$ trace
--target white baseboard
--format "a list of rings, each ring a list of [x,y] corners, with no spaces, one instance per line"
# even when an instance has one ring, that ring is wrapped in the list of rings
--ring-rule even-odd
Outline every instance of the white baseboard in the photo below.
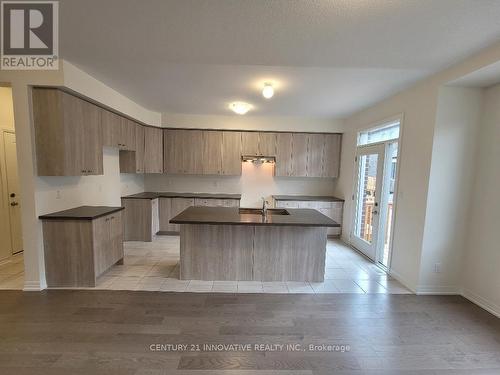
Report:
[[[485,298],[469,290],[465,289],[463,289],[461,295],[465,298],[496,316],[496,317],[500,318],[500,306],[494,304],[490,302]]]
[[[388,271],[389,275],[405,286],[405,287],[411,291],[411,292],[416,293],[416,288],[409,282],[398,273],[392,269]]]
[[[45,283],[41,283],[38,281],[25,281],[23,291],[39,291],[43,290],[47,288],[47,286]]]
[[[430,285],[423,285],[417,287],[417,295],[460,295],[460,288],[456,286],[452,286]]]

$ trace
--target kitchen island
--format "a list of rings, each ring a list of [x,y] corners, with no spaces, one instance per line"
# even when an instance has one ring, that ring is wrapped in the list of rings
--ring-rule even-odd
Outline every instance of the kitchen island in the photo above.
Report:
[[[171,219],[171,223],[180,224],[180,279],[215,280],[300,281],[320,282],[324,280],[327,228],[340,225],[315,209],[269,209],[264,216],[261,210],[231,207],[190,207]]]

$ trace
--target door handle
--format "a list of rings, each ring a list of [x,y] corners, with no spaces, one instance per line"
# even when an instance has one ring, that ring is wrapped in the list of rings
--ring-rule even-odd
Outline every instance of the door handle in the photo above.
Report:
[[[378,212],[379,211],[375,210],[371,212],[375,215],[379,214],[378,213]]]
[[[10,205],[13,206],[17,206],[20,204],[17,202],[11,202]]]

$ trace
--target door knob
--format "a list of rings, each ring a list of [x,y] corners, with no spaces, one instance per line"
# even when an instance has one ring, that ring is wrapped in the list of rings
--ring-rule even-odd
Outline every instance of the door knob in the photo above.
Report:
[[[16,197],[16,194],[15,193],[11,193],[10,196],[12,198]]]
[[[10,205],[12,206],[16,206],[20,203],[16,202],[11,202]]]
[[[378,212],[379,211],[375,210],[371,212],[375,215],[379,214],[378,213]]]

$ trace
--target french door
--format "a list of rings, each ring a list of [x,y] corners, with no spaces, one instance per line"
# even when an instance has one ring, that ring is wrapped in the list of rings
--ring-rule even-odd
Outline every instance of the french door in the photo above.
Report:
[[[377,246],[379,238],[380,207],[384,172],[385,144],[374,145],[358,147],[356,157],[356,187],[354,197],[354,213],[351,240],[352,245],[371,259],[375,261],[377,254]]]

